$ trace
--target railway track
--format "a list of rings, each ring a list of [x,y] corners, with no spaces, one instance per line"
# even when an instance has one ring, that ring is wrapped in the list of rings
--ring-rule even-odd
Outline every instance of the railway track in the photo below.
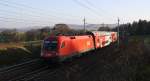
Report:
[[[48,79],[56,75],[56,74],[59,74],[60,72],[64,72],[67,67],[68,66],[63,64],[63,65],[60,65],[60,67],[59,66],[55,68],[54,66],[53,68],[42,71],[36,74],[32,75],[29,76],[28,78],[26,77],[23,81],[42,81],[42,80],[51,80],[51,79]],[[48,78],[48,77],[50,77]],[[73,64],[72,65],[73,65]]]
[[[62,68],[61,66],[63,65],[60,66],[59,64],[53,64],[50,66],[46,65],[48,64],[43,64],[39,63],[42,61],[39,59],[34,59],[34,60],[24,63],[12,66],[7,68],[1,69],[0,76],[0,81],[31,81],[42,75],[50,74],[48,73],[54,74],[61,71],[62,69],[65,65],[64,64]]]
[[[57,81],[62,81],[60,80],[64,81],[68,80],[66,81],[71,81],[72,79],[70,78],[75,78],[76,76],[76,80],[80,79],[81,77],[86,75],[87,74],[84,75],[79,73],[82,73],[84,70],[85,72],[86,73],[92,69],[96,66],[96,64],[92,64],[92,66],[88,65],[88,64],[81,68],[75,67],[76,65],[73,64],[73,66],[65,67],[67,66],[60,68],[56,69],[53,71],[46,71],[42,74],[41,74],[38,76],[31,78],[29,78],[23,81],[46,81],[50,80],[54,81],[52,80]],[[74,77],[73,75],[74,73]]]
[[[31,81],[35,80],[36,81],[36,80],[46,76],[47,74],[50,75],[50,74],[53,75],[60,72],[64,70],[65,67],[66,69],[66,65],[62,64],[52,64],[51,66],[47,66],[43,67],[31,72],[29,72],[25,74],[18,77],[16,77],[12,79],[8,80],[11,81]]]
[[[26,79],[30,77],[32,77],[40,73],[41,72],[46,70],[47,68],[48,70],[48,66],[47,66],[40,68],[34,71],[29,72],[25,74],[14,78],[9,80],[10,81],[28,81]]]
[[[48,74],[54,75],[52,74],[58,73],[63,69],[61,68],[56,68],[58,69],[54,68],[56,69],[52,68],[54,69],[50,68],[52,69],[48,69],[40,72],[36,74],[34,74],[24,78],[23,81],[31,81],[35,80],[36,81],[38,79],[42,79],[40,78],[44,76]]]
[[[26,79],[22,81],[43,81],[47,80],[45,81],[49,80],[62,79],[59,77],[59,75],[62,76],[67,76],[63,78],[63,79],[68,80],[66,79],[70,80],[72,79],[69,79],[70,75],[68,75],[68,72],[79,72],[78,76],[79,75],[80,76],[78,77],[79,79],[81,75],[80,74],[81,71],[88,71],[95,67],[97,63],[93,64],[92,62],[89,64],[87,64],[85,65],[86,62],[83,62],[84,67],[79,68],[75,66],[79,64],[78,63],[77,64],[75,60],[77,60],[75,59],[73,60],[72,61],[72,62],[63,63],[60,67],[53,69],[53,72],[52,69],[46,70],[37,74],[34,74],[37,76],[30,75],[34,77],[29,78],[26,78]],[[55,76],[58,76],[58,77],[57,79]],[[90,55],[89,52],[88,54]],[[76,63],[71,63],[74,62]],[[88,66],[91,65],[93,66]],[[82,67],[82,64],[81,65]]]
[[[61,80],[60,81],[62,80],[66,81],[64,80],[69,80],[70,81],[71,79],[70,74],[68,74],[68,72],[75,73],[73,72],[78,72],[78,79],[82,77],[84,75],[82,74],[81,76],[80,71],[82,73],[84,71],[85,76],[87,72],[88,74],[88,71],[91,71],[91,69],[95,68],[98,63],[94,63],[93,65],[92,61],[90,64],[86,64],[86,66],[83,62],[84,66],[85,67],[78,68],[81,66],[77,67],[75,66],[79,64],[69,63],[71,64],[64,64],[61,66],[54,69],[49,69],[45,70],[33,75],[30,75],[30,76],[23,79],[23,81],[42,81],[53,80],[57,81],[57,79]],[[58,76],[64,76],[64,78],[63,79]],[[57,76],[58,78],[55,77]]]
[[[43,77],[47,77],[47,75],[52,75],[50,76],[55,75],[56,75],[56,74],[64,71],[68,66],[68,65],[67,66],[65,62],[64,64],[59,65],[61,64],[56,64],[49,66],[45,66],[30,72],[26,73],[23,75],[21,75],[17,77],[11,77],[13,78],[6,81],[33,81],[34,80],[35,81],[43,78]],[[72,64],[70,65],[69,66],[70,66],[74,65]],[[44,78],[46,79],[48,78]]]
[[[56,64],[54,66],[54,64],[50,66],[46,65],[48,64],[43,64],[39,63],[42,61],[39,59],[36,59],[20,64],[8,67],[8,68],[1,69],[0,72],[0,81],[30,81],[37,78],[38,77],[42,75],[50,74],[54,74],[61,71],[62,69],[63,68],[64,68],[65,65],[63,65],[63,67],[61,67],[62,65],[61,66]]]
[[[68,64],[70,65],[66,64],[66,66],[64,63],[64,66],[54,71],[44,71],[46,72],[38,76],[28,79],[24,80],[25,81],[47,81],[51,80],[54,81],[52,80],[57,81],[64,81],[68,80],[66,81],[71,81],[73,77],[74,78],[76,79],[72,81],[76,81],[80,79],[84,79],[81,77],[84,77],[86,79],[90,77],[86,76],[88,73],[89,72],[93,70],[99,63],[99,62],[94,61],[92,62],[84,62],[79,65],[78,63]],[[94,62],[96,63],[93,63]]]
[[[0,72],[0,81],[8,81],[13,78],[16,77],[21,76],[19,75],[24,75],[24,74],[29,72],[32,71],[33,71],[40,68],[44,66],[44,64],[42,64],[40,59],[33,59],[35,60],[31,60],[24,63],[12,66],[11,66],[7,68],[1,69]]]
[[[18,69],[24,66],[26,66],[26,65],[39,60],[40,59],[33,59],[35,60],[31,60],[20,64],[15,65],[5,68],[0,69],[0,73],[7,72],[13,70]]]
[[[87,61],[85,56],[84,62],[78,59],[78,60],[75,59],[71,61],[73,62],[62,63],[61,65],[54,65],[54,64],[49,66],[46,64],[40,63],[41,61],[40,59],[36,59],[26,62],[25,63],[13,66],[3,69],[0,70],[0,81],[42,81],[53,80],[57,79],[61,81],[61,79],[66,80],[73,80],[70,78],[74,78],[74,73],[77,73],[78,75],[78,79],[84,76],[86,78],[90,78],[85,76],[88,72],[95,68],[98,64],[98,62],[97,64],[95,59],[92,63],[91,60]],[[94,53],[95,52],[95,53],[98,51],[94,52],[96,51],[92,52],[90,52],[88,53],[89,57],[94,55],[90,54],[90,53]],[[61,78],[58,76],[64,76],[63,78],[61,77]],[[79,62],[76,62],[77,60]],[[102,51],[101,53],[103,53]],[[81,58],[82,60],[82,57]],[[80,74],[81,73],[83,74]],[[59,78],[56,78],[57,77]]]

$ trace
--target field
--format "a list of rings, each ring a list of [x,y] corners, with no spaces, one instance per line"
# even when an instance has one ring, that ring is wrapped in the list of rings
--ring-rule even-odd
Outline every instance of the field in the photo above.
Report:
[[[12,48],[15,47],[23,47],[23,44],[17,43],[0,43],[0,49]]]
[[[0,43],[0,67],[5,67],[16,64],[16,63],[20,63],[25,61],[28,60],[39,57],[40,52],[41,42],[34,43],[32,42],[28,42],[24,43]]]

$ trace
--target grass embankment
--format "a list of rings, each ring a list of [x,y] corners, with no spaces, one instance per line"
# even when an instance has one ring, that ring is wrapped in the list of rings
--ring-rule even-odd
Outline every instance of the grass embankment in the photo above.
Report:
[[[27,44],[26,42],[26,44],[22,43],[8,43],[4,44],[5,43],[1,44],[0,45],[0,65],[1,67],[10,65],[23,62],[24,61],[30,59],[39,57],[40,53],[40,49],[41,45],[40,45],[41,43],[32,44],[32,43]]]
[[[121,42],[123,43],[119,46],[121,47],[117,49],[116,48],[117,52],[113,54],[117,55],[115,54],[120,54],[119,57],[116,58],[117,61],[118,59],[118,63],[122,63],[126,64],[126,65],[128,69],[127,71],[128,75],[129,81],[150,81],[150,76],[149,78],[150,74],[150,37],[149,35],[147,36],[135,36],[129,37],[128,43],[124,44],[124,42]]]
[[[134,59],[135,58],[132,59],[133,61],[132,65],[136,66],[135,68],[136,80],[139,81],[150,81],[150,76],[149,78],[150,74],[150,35],[146,36],[135,36],[131,38],[132,40],[131,42],[135,44],[133,48],[131,45],[130,49],[133,52],[132,55],[129,56],[133,56],[136,58]]]

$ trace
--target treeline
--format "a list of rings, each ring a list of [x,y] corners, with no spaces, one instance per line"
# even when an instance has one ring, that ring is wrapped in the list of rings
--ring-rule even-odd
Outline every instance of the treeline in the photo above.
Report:
[[[85,34],[84,30],[77,30],[71,29],[68,25],[64,24],[56,24],[53,28],[47,27],[49,26],[39,29],[34,29],[24,32],[19,32],[15,29],[8,29],[1,32],[0,33],[0,42],[12,42],[29,41],[33,41],[42,40],[47,37],[51,35],[55,36],[56,35],[81,35]],[[120,25],[119,27],[120,31],[120,35],[131,35],[129,36],[134,35],[150,35],[150,21],[143,20],[139,20],[138,22],[129,23]],[[118,27],[113,28],[105,27],[99,27],[98,31],[117,31],[117,29]]]
[[[123,24],[119,26],[120,34],[127,34],[131,36],[132,34],[132,36],[135,35],[150,35],[150,21],[143,20],[139,20],[138,22],[129,23],[125,24]],[[117,27],[112,30],[117,31],[117,28],[119,27]]]
[[[64,35],[73,35],[84,34],[83,30],[76,30],[70,29],[68,25],[64,24],[56,24],[53,28],[47,27],[49,26],[39,29],[32,29],[28,31],[24,32],[19,32],[15,29],[8,29],[4,30],[1,32],[0,33],[0,41],[1,43],[6,42],[6,43],[11,42],[17,42],[32,41],[43,40],[45,38],[51,35],[55,36],[57,35],[61,35],[59,34]]]
[[[46,30],[49,30],[49,27],[44,27],[46,28],[38,29],[33,29],[26,32],[19,32],[15,29],[7,29],[1,32],[0,33],[0,42],[18,42],[23,41],[21,42],[28,41],[34,41],[39,40],[45,37],[47,34],[44,33],[49,32]]]

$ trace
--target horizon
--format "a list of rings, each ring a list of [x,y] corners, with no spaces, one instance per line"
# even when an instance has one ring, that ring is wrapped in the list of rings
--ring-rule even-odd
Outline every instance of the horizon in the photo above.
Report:
[[[52,28],[55,26],[30,26],[32,27],[27,27],[13,28],[0,28],[0,32],[1,31],[9,29],[7,30],[11,29],[9,30],[14,30],[14,29],[18,31],[19,32],[24,32],[29,31],[33,29],[34,30],[41,29],[47,27]],[[105,27],[113,28],[117,26],[117,24],[86,24],[86,29],[89,30],[97,30],[99,28],[104,26]],[[65,24],[69,26],[68,27],[75,30],[79,30],[84,29],[84,26],[81,24]],[[62,24],[64,23],[60,23],[58,24]]]

